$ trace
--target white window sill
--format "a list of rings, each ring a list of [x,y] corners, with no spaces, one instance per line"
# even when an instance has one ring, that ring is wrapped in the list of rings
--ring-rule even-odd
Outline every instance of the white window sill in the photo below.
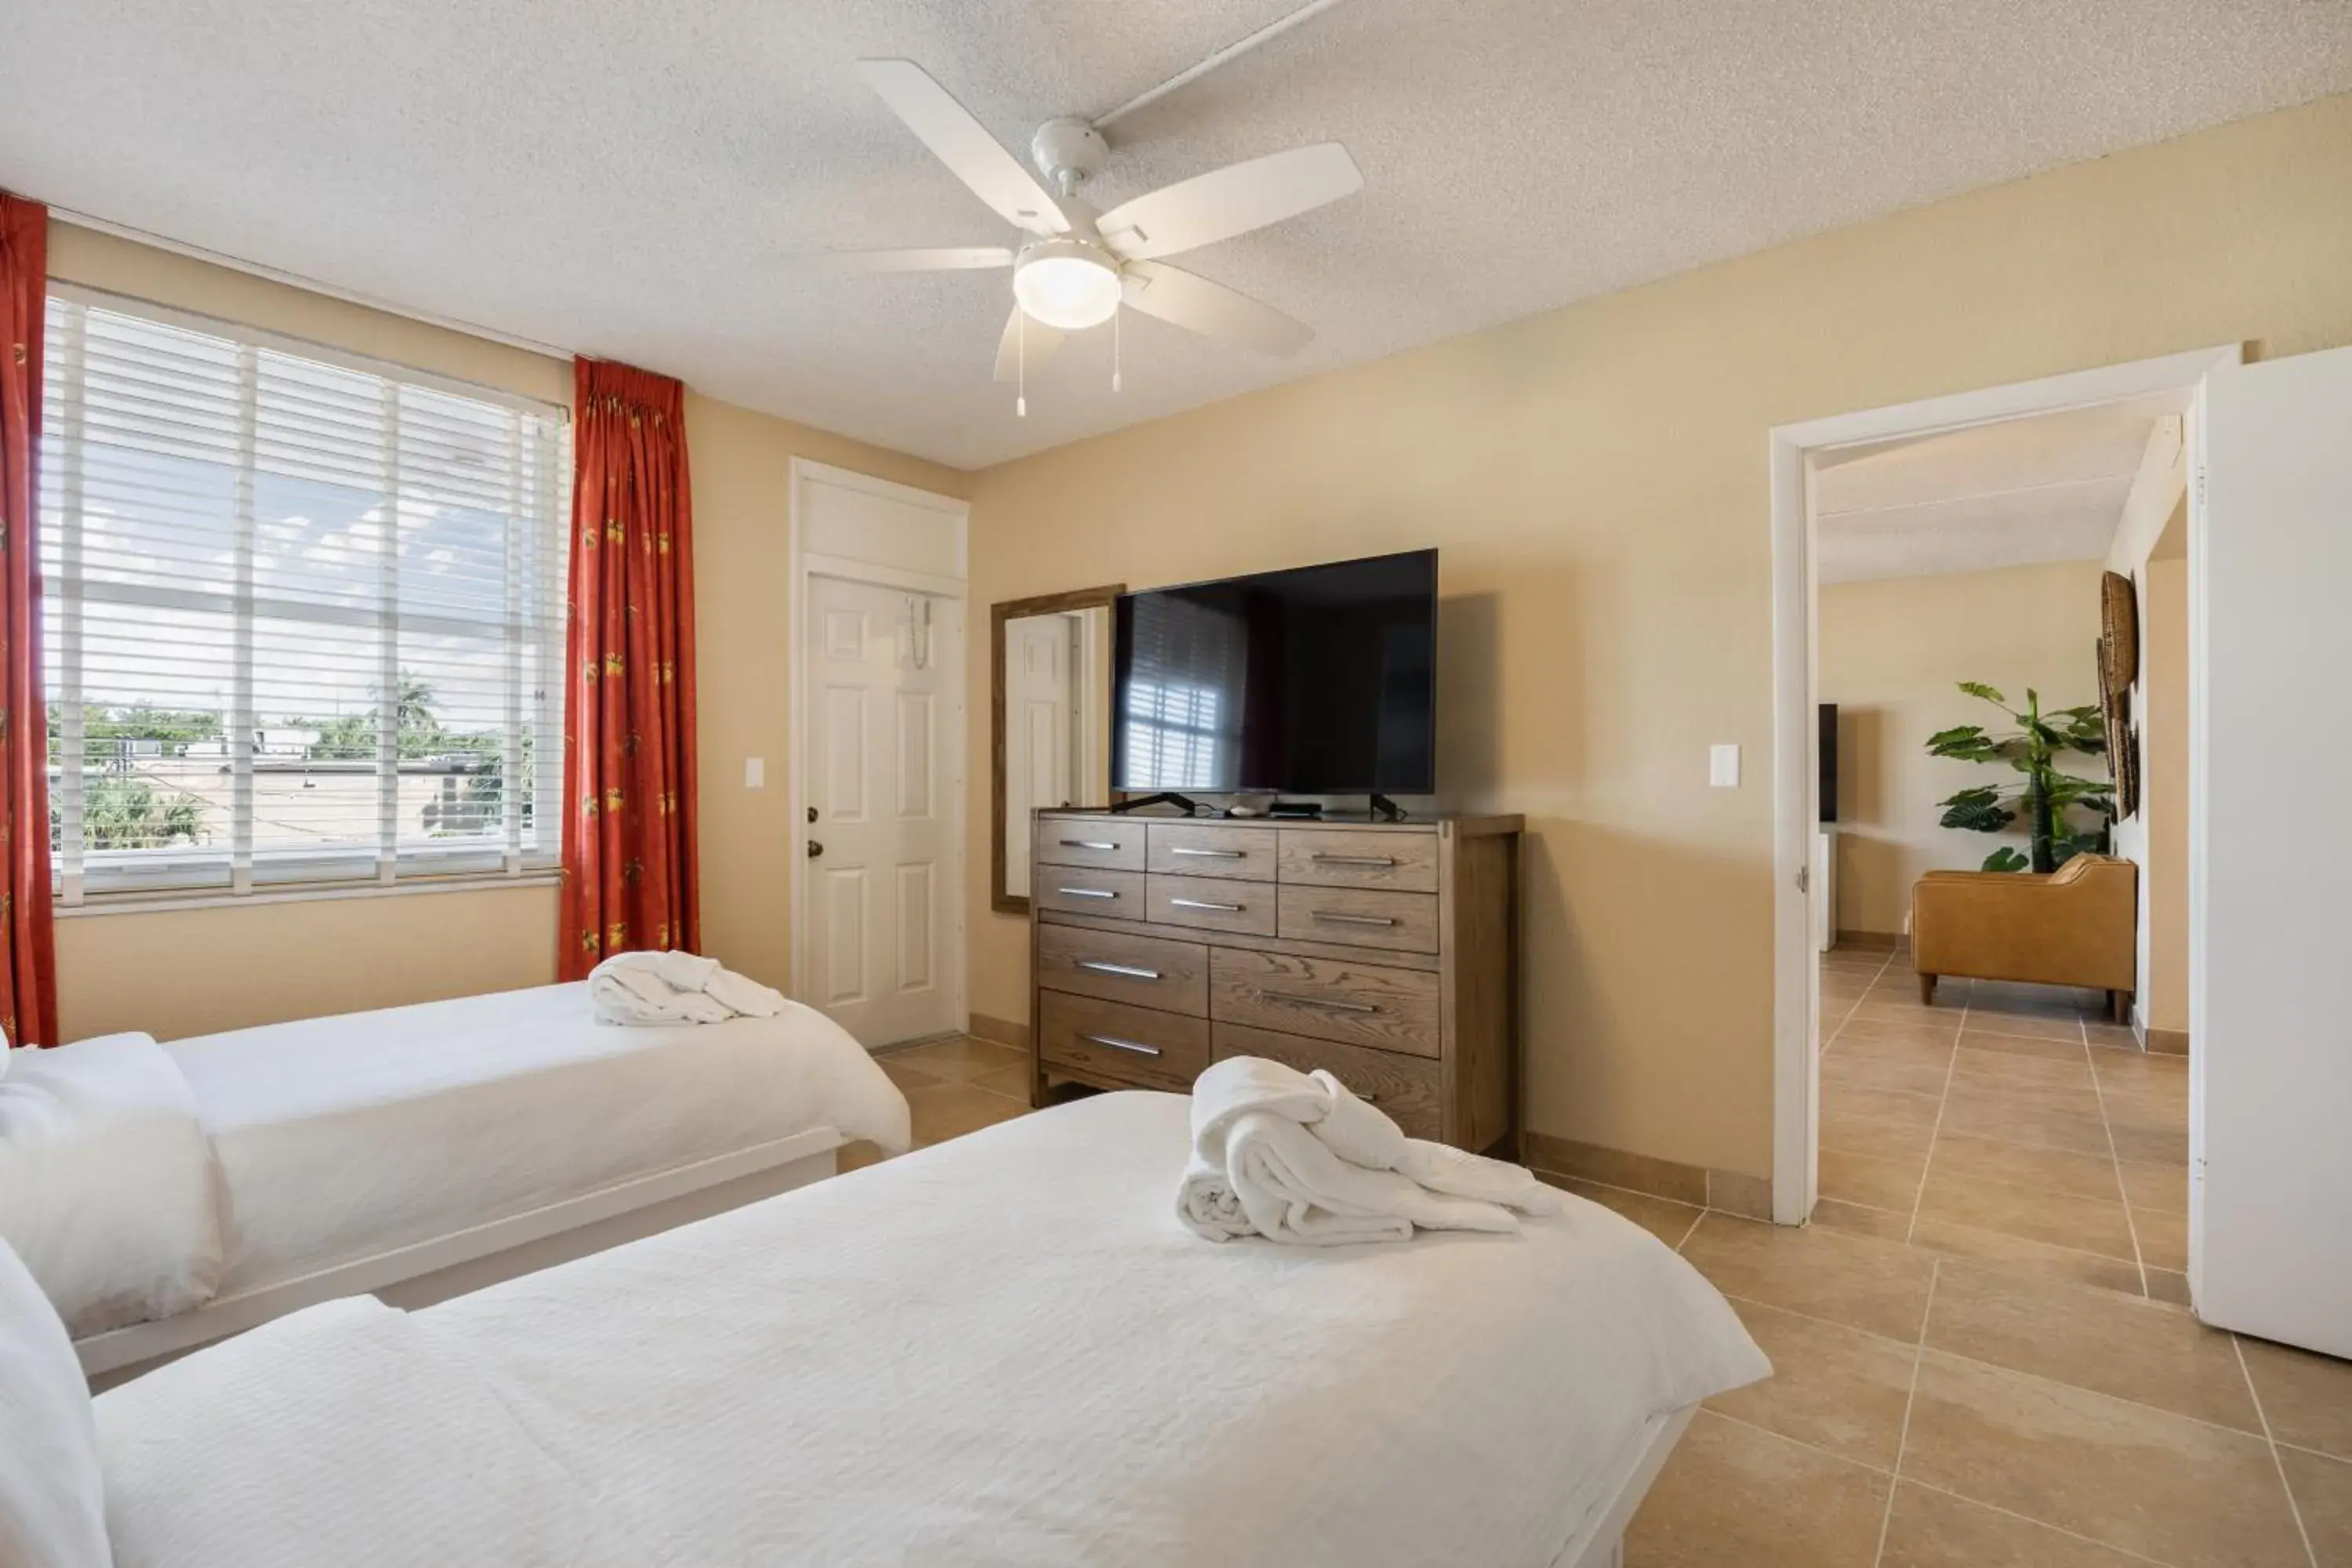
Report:
[[[216,887],[86,894],[80,905],[53,904],[54,917],[60,920],[108,915],[342,900],[488,891],[508,889],[556,887],[562,879],[554,868],[532,868],[517,875],[501,872],[410,876],[390,883],[371,880],[326,883],[267,885],[241,895]]]

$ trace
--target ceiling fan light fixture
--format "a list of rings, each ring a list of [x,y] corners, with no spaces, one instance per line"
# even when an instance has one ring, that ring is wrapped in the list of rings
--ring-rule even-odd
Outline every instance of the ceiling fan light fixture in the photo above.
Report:
[[[1122,282],[1117,266],[1097,248],[1081,241],[1055,238],[1040,241],[1024,249],[1012,279],[1016,301],[1030,318],[1060,331],[1076,331],[1098,325],[1115,316],[1121,300]]]

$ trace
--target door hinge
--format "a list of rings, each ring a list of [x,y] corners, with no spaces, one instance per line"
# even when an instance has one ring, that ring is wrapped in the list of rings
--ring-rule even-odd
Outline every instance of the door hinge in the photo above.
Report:
[[[1796,885],[1801,892],[1810,892],[1810,867],[1801,867],[1796,874]]]

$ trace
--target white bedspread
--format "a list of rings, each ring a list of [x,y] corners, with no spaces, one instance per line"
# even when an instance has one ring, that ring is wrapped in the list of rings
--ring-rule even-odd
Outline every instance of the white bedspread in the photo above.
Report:
[[[164,1568],[174,1563],[404,1568],[466,1564],[494,1568],[576,1568],[649,1560],[600,1550],[592,1499],[518,1427],[485,1379],[425,1342],[409,1316],[360,1296],[295,1313],[109,1393],[100,1449],[109,1494],[106,1522],[116,1568]],[[205,1426],[209,1441],[189,1442],[190,1426]]]
[[[224,1180],[225,1294],[281,1281],[582,1194],[614,1182],[827,1126],[896,1150],[908,1142],[906,1100],[856,1041],[820,1013],[792,1004],[777,1016],[669,1028],[613,1028],[595,1024],[583,985],[569,984],[174,1041],[166,1047],[191,1085]]]
[[[1396,1245],[1320,1250],[1245,1240],[1207,1248],[1178,1226],[1167,1202],[1190,1143],[1184,1098],[1127,1092],[1043,1113],[416,1313],[416,1323],[483,1367],[528,1432],[599,1500],[599,1514],[664,1563],[703,1564],[1309,1565],[1545,1568],[1602,1503],[1609,1476],[1652,1418],[1766,1374],[1769,1367],[1725,1300],[1675,1253],[1616,1215],[1577,1198],[1514,1235],[1435,1234]],[[260,1539],[241,1568],[292,1563]]]

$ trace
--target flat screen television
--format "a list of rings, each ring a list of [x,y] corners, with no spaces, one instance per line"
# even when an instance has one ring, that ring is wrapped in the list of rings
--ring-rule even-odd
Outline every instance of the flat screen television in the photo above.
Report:
[[[1430,795],[1435,792],[1435,618],[1437,552],[1432,549],[1136,593],[1120,596],[1115,612],[1112,787],[1128,792]]]

